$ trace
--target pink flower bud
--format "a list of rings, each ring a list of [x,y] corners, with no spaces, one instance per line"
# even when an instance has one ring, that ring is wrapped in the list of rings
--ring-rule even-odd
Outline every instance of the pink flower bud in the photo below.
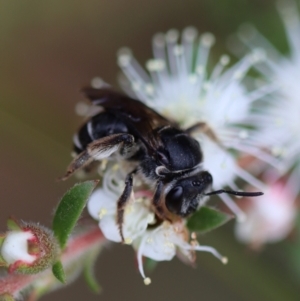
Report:
[[[44,270],[53,265],[58,256],[59,250],[57,242],[53,235],[52,231],[38,224],[28,223],[23,222],[14,227],[14,230],[8,231],[1,240],[0,251],[2,259],[2,265],[6,266],[10,273],[16,272],[28,274],[34,274]]]
[[[236,224],[236,235],[239,240],[245,243],[251,244],[254,247],[258,247],[265,243],[277,242],[285,238],[289,234],[293,227],[297,211],[296,211],[294,199],[293,190],[289,185],[282,180],[276,182],[270,183],[268,188],[260,198],[248,200],[247,206],[244,208],[247,218],[245,222]]]

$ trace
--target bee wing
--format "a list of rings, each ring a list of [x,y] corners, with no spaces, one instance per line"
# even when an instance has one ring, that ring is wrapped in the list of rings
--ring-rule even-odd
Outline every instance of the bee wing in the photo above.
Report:
[[[112,113],[124,121],[133,133],[138,136],[148,149],[151,152],[155,152],[160,147],[161,143],[158,134],[157,129],[167,126],[177,126],[140,101],[129,97],[108,88],[98,89],[89,87],[83,89],[83,92],[88,99],[95,105],[103,107],[107,111]]]

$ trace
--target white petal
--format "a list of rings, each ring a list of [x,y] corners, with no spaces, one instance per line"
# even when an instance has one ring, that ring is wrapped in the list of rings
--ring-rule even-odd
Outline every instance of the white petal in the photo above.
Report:
[[[99,226],[104,236],[109,240],[116,242],[121,242],[121,238],[118,226],[117,226],[115,217],[111,215],[107,216],[105,216],[100,220],[99,225]]]
[[[150,212],[148,208],[142,203],[135,202],[132,204],[128,204],[125,209],[123,227],[123,233],[125,242],[130,243],[138,237],[144,234],[147,228],[149,223],[153,222],[154,218],[154,214]],[[116,222],[116,210],[113,214],[109,215],[105,215],[100,221],[99,225],[101,230],[107,239],[117,242],[121,242],[121,238],[119,232],[119,228]]]
[[[132,203],[134,204],[129,204],[125,210],[124,219],[124,237],[133,240],[144,233],[146,230],[149,224],[150,223],[154,221],[154,213],[150,212],[149,208],[145,206],[141,201],[141,203],[137,202]]]
[[[213,178],[213,184],[214,188],[219,189],[225,186],[234,181],[236,174],[236,165],[235,161],[231,155],[226,152],[222,149],[215,143],[206,138],[201,145],[202,145],[204,158],[204,168],[208,170],[212,174]]]
[[[28,240],[32,239],[34,236],[32,233],[28,232],[22,232],[12,231],[7,234],[7,235],[2,245],[1,251],[1,255],[5,261],[9,264],[13,264],[14,262],[19,261],[25,262],[30,264],[31,263],[36,259],[36,256],[28,254]]]
[[[107,192],[102,189],[97,189],[91,196],[88,202],[87,207],[88,211],[93,218],[97,220],[98,220],[105,215],[111,215],[115,214],[117,208],[116,203],[118,197],[112,193]]]
[[[164,223],[160,226],[154,230],[148,231],[144,236],[141,242],[139,247],[139,251],[142,255],[157,261],[171,260],[176,254],[176,246],[174,243],[174,233],[173,226],[169,226]]]
[[[150,258],[157,261],[168,261],[173,259],[173,258],[176,254],[176,249],[175,245],[171,242],[169,241],[165,241],[161,239],[157,239],[157,237],[154,239],[152,235],[149,235],[145,241],[144,240],[144,244],[142,248],[142,252],[143,256]]]

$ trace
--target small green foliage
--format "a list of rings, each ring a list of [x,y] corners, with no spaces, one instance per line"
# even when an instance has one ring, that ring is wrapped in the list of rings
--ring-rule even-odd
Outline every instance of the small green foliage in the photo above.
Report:
[[[147,271],[148,272],[150,273],[154,271],[154,270],[158,264],[158,261],[156,261],[150,258],[145,257],[144,266]]]
[[[8,265],[2,257],[0,254],[0,267],[7,267]]]
[[[54,234],[58,241],[62,250],[65,247],[69,236],[77,222],[85,206],[90,195],[96,186],[99,181],[87,181],[82,183],[77,184],[68,191],[62,198],[56,210],[53,221],[53,228]]]
[[[18,222],[17,222],[15,218],[11,217],[7,220],[7,228],[12,231],[16,230],[15,231],[21,230],[21,228]]]
[[[203,206],[194,214],[188,219],[187,226],[190,231],[201,232],[207,232],[216,228],[224,224],[230,220],[233,217],[225,213],[209,207]]]
[[[100,286],[95,277],[94,272],[94,268],[95,262],[98,256],[99,251],[97,249],[97,252],[93,252],[95,253],[89,255],[85,261],[85,264],[83,272],[84,273],[84,277],[89,287],[92,291],[96,293],[100,293],[102,290],[101,286]]]
[[[52,270],[53,274],[60,282],[65,283],[66,283],[66,278],[62,263],[59,261],[58,261],[52,266]]]
[[[5,295],[0,295],[0,301],[15,301],[15,299],[9,294],[3,294]]]
[[[5,266],[7,266],[7,263],[6,262],[1,255],[1,252],[0,253],[0,267]],[[5,235],[3,234],[4,235],[0,235],[0,252],[1,250],[1,248],[3,243],[5,239]]]

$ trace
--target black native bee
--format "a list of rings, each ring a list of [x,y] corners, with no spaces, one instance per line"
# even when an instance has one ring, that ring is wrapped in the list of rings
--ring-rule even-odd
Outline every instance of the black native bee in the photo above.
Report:
[[[133,188],[133,178],[135,174],[139,174],[149,183],[156,187],[152,201],[157,217],[163,220],[168,219],[170,213],[180,217],[186,217],[195,212],[204,196],[215,194],[226,193],[242,196],[260,196],[261,192],[244,192],[221,190],[211,191],[213,179],[210,173],[203,169],[202,163],[203,157],[199,142],[191,136],[192,132],[204,126],[202,122],[184,130],[180,128],[176,123],[169,120],[139,101],[107,88],[98,89],[90,88],[84,88],[83,92],[93,105],[102,107],[102,111],[89,119],[79,130],[74,139],[74,148],[77,155],[69,166],[65,175],[62,179],[66,179],[75,172],[95,161],[117,157],[121,160],[125,160],[129,162],[136,162],[133,168],[126,177],[124,189],[118,200],[117,219],[122,240],[124,241],[122,229],[124,211],[126,203],[129,199]]]

